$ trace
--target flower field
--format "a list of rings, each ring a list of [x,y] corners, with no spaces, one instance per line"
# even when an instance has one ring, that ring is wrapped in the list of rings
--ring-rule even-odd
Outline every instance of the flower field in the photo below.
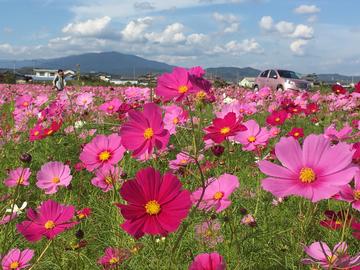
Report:
[[[242,269],[360,269],[360,83],[350,90],[337,85],[327,90],[308,92],[274,91],[266,87],[257,92],[237,87],[215,88],[205,79],[203,68],[195,67],[190,69],[176,68],[170,73],[159,76],[156,88],[71,86],[59,93],[43,85],[0,85],[0,168],[0,258],[2,269],[18,269],[180,269],[203,270]]]

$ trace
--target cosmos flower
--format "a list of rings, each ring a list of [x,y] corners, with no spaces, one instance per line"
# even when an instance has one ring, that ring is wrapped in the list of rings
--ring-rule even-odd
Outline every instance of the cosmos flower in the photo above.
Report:
[[[259,162],[259,168],[265,174],[270,176],[262,181],[262,187],[266,190],[270,192],[275,196],[280,197],[295,195],[307,198],[314,202],[330,198],[341,190],[341,187],[349,183],[354,176],[358,168],[351,165],[352,157],[353,152],[348,144],[342,143],[332,146],[329,140],[322,135],[312,135],[305,137],[302,150],[298,141],[291,137],[285,138],[281,138],[280,142],[276,144],[275,149],[276,156],[283,166],[275,164],[265,160]]]
[[[108,168],[113,166],[117,164],[123,157],[126,150],[122,145],[122,141],[121,137],[116,134],[112,134],[108,136],[104,135],[98,135],[84,147],[80,155],[80,159],[84,165],[87,170],[91,172],[96,169],[103,168]]]
[[[352,203],[352,207],[357,210],[360,211],[360,169],[356,172],[355,176],[354,187],[349,186],[351,185],[346,185],[342,187],[339,193],[339,199],[342,200]]]
[[[5,185],[9,187],[13,187],[19,185],[27,186],[31,183],[29,183],[29,178],[31,174],[31,172],[29,168],[18,168],[14,170],[12,170],[10,171],[7,179],[4,180]]]
[[[119,167],[108,167],[104,168],[99,168],[99,169],[95,171],[96,177],[91,180],[92,185],[93,185],[99,188],[104,192],[108,192],[108,191],[113,189],[115,184],[120,180],[120,177],[121,171]]]
[[[338,95],[341,94],[346,94],[347,92],[347,91],[343,86],[338,84],[334,84],[332,87],[332,91],[336,94]]]
[[[77,105],[86,109],[93,101],[93,97],[94,95],[93,93],[89,93],[85,92],[86,93],[82,93],[76,97],[76,103]]]
[[[352,133],[352,128],[347,124],[340,130],[338,132],[335,126],[335,124],[331,124],[329,127],[325,128],[324,135],[325,137],[335,141],[341,141],[345,140],[349,138],[351,133]]]
[[[197,255],[191,265],[190,264],[189,270],[224,270],[226,269],[226,265],[224,260],[222,256],[216,252],[212,252],[214,253],[205,253]]]
[[[129,250],[116,248],[111,247],[107,247],[109,248],[106,248],[103,256],[98,260],[98,264],[101,264],[104,268],[105,269],[114,269],[118,267],[125,260],[129,258],[131,254]]]
[[[116,113],[119,109],[121,105],[121,101],[118,99],[116,98],[108,102],[106,102],[99,106],[99,110],[100,110],[108,114],[112,114]]]
[[[275,126],[282,125],[284,123],[288,116],[288,114],[285,110],[281,110],[279,111],[275,111],[270,114],[266,119],[266,122],[270,125]]]
[[[241,143],[243,146],[243,150],[247,151],[251,151],[255,150],[258,145],[265,146],[267,143],[270,136],[269,133],[266,128],[261,128],[255,120],[250,120],[248,121],[243,123],[247,130],[240,132],[235,136],[234,140]]]
[[[320,225],[326,228],[333,230],[337,230],[341,229],[345,226],[350,226],[350,225],[352,218],[350,215],[348,215],[342,211],[335,212],[330,210],[328,210],[324,212],[326,219],[320,221]]]
[[[71,173],[69,166],[64,164],[60,162],[55,161],[53,162],[49,162],[43,165],[40,170],[37,174],[37,180],[36,184],[39,188],[44,190],[46,194],[52,194],[58,192],[58,187],[63,186],[67,187],[70,183],[72,178]]]
[[[230,195],[239,187],[239,182],[237,177],[233,175],[227,174],[223,174],[216,179],[212,178],[209,179],[205,189],[204,194],[202,199],[199,203],[199,201],[204,188],[200,188],[193,192],[191,197],[194,205],[199,204],[199,209],[207,211],[214,209],[218,213],[224,210],[231,205]]]
[[[161,108],[153,103],[144,104],[144,108],[143,112],[132,110],[128,112],[130,120],[121,126],[120,132],[122,139],[122,143],[125,148],[133,152],[133,156],[139,156],[145,153],[151,154],[155,147],[159,150],[164,150],[168,144],[170,136],[169,132],[165,129],[161,113]]]
[[[30,249],[26,249],[22,251],[20,249],[14,248],[16,249],[11,249],[7,254],[3,256],[1,263],[2,267],[3,270],[18,270],[26,268],[30,266],[29,261],[33,258],[34,254],[34,251]]]
[[[236,117],[236,114],[232,112],[227,113],[224,118],[215,118],[213,121],[213,125],[203,129],[207,132],[204,138],[205,141],[210,139],[216,143],[220,143],[227,139],[229,137],[237,135],[240,132],[247,130],[247,128],[238,121]]]
[[[121,188],[120,193],[122,197],[128,204],[117,204],[125,220],[121,227],[128,233],[137,238],[141,237],[145,234],[158,235],[166,236],[169,233],[176,231],[180,225],[181,221],[187,217],[191,204],[190,195],[189,191],[182,189],[182,185],[176,176],[170,173],[166,173],[162,176],[159,172],[152,168],[148,167],[137,172],[135,179],[126,181]]]
[[[176,127],[180,125],[182,125],[187,122],[188,117],[188,113],[182,108],[178,106],[174,105],[169,105],[171,106],[164,106],[163,108],[165,112],[164,119],[164,127],[169,131],[170,135],[175,134],[176,132]]]
[[[188,71],[184,68],[178,67],[173,69],[172,73],[165,73],[158,77],[157,86],[155,91],[156,95],[161,97],[165,101],[173,100],[180,101],[188,95],[196,91],[195,90],[190,80]]]
[[[302,259],[302,264],[313,265],[320,265],[324,269],[350,269],[350,268],[360,264],[360,253],[352,257],[347,253],[348,247],[345,242],[340,242],[334,246],[332,251],[327,244],[323,242],[315,242],[310,245],[304,248],[305,253],[311,258]]]
[[[295,127],[286,135],[290,136],[294,137],[293,138],[298,140],[300,138],[304,137],[304,132],[302,128],[297,128]]]
[[[18,230],[28,241],[33,242],[38,241],[44,236],[49,239],[53,239],[57,235],[61,233],[66,230],[71,228],[77,224],[77,222],[70,221],[73,219],[75,211],[75,207],[62,205],[56,202],[51,200],[47,200],[41,204],[38,210],[28,209],[27,214],[28,220],[24,221],[16,226]]]

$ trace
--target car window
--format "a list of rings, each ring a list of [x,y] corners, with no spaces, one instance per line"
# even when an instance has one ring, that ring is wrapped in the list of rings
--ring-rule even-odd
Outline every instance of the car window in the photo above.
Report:
[[[295,79],[299,79],[299,78],[295,72],[286,70],[278,70],[278,72],[280,76],[280,77],[284,78]]]
[[[262,72],[260,76],[261,77],[267,77],[269,72],[269,70],[265,70],[267,71]]]
[[[271,70],[270,73],[269,77],[274,79],[277,78],[277,75],[275,71],[273,70]]]

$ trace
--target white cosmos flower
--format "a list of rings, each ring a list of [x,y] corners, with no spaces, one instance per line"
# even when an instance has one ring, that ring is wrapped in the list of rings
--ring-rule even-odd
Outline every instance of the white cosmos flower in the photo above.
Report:
[[[24,202],[23,203],[20,208],[19,208],[16,203],[12,208],[8,209],[6,209],[6,212],[9,213],[16,213],[17,215],[21,214],[26,207],[27,206],[27,202],[26,201]]]

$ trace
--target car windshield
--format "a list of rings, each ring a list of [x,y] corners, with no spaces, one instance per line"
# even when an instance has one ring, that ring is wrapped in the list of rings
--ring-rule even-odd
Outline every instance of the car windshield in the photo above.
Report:
[[[295,79],[299,79],[299,78],[295,72],[286,70],[278,70],[278,72],[280,76],[280,77],[284,78]]]

